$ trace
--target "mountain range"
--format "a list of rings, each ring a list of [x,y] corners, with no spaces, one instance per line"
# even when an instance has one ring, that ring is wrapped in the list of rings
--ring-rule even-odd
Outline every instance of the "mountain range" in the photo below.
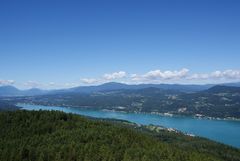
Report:
[[[39,89],[21,90],[11,86],[0,87],[0,101],[7,101],[7,103],[14,105],[18,103],[29,103],[54,106],[64,106],[80,108],[82,107],[86,108],[111,110],[129,112],[140,112],[168,114],[186,115],[203,117],[228,118],[240,119],[240,83],[235,83],[216,85],[191,85],[169,84],[149,84],[131,85],[112,82],[96,86],[84,86],[67,89],[55,90],[43,90]]]
[[[0,86],[0,96],[27,96],[40,95],[49,93],[49,91],[45,90],[37,89],[39,88],[34,88],[27,90],[22,90],[15,88],[17,87],[11,86]]]
[[[179,90],[159,89],[161,88],[152,87],[136,89],[100,88],[105,90],[99,91],[100,89],[91,90],[92,92],[87,93],[82,92],[77,92],[71,89],[71,92],[64,92],[50,93],[42,95],[32,96],[10,97],[5,98],[5,97],[0,98],[3,102],[4,100],[11,104],[24,103],[51,106],[61,106],[77,108],[86,108],[102,110],[110,110],[128,112],[140,112],[165,114],[172,115],[172,114],[179,115],[184,115],[200,117],[208,117],[234,119],[240,119],[240,87],[217,85],[204,90],[195,92],[183,92]],[[113,84],[106,84],[104,86],[109,86]],[[98,86],[93,88],[99,88]]]
[[[51,90],[41,90],[43,89],[34,88],[27,90],[20,90],[13,86],[0,86],[0,96],[31,96],[48,94],[67,93],[90,93],[106,91],[121,90],[135,90],[147,88],[156,88],[164,90],[173,90],[188,93],[192,93],[206,90],[218,84],[195,85],[174,84],[144,84],[132,85],[120,83],[112,82],[108,83],[102,84],[101,85],[91,86],[81,86],[67,89]],[[222,85],[227,86],[240,87],[240,82],[236,83],[231,83],[219,84]]]

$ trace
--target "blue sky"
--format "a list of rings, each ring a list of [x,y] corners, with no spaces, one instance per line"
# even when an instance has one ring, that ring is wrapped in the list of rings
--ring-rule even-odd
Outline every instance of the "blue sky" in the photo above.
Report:
[[[47,0],[36,1],[18,0],[0,0],[0,85],[12,84],[20,88],[38,87],[43,88],[66,88],[71,86],[91,84],[98,84],[110,81],[116,81],[130,83],[212,83],[240,81],[240,1],[236,0],[157,0],[121,0],[97,1]]]

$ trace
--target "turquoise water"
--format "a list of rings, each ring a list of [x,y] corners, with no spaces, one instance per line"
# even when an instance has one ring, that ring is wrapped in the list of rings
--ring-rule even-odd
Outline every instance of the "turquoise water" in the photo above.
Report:
[[[201,119],[197,119],[189,117],[175,117],[163,116],[152,114],[127,113],[107,111],[93,110],[77,108],[58,107],[54,106],[43,106],[35,105],[21,104],[17,106],[19,106],[26,110],[55,110],[62,111],[68,113],[73,113],[88,116],[100,118],[111,118],[127,120],[133,122],[146,125],[149,124],[160,125],[177,129],[183,132],[190,133],[195,135],[204,137],[236,147],[240,148],[240,121],[215,120]]]

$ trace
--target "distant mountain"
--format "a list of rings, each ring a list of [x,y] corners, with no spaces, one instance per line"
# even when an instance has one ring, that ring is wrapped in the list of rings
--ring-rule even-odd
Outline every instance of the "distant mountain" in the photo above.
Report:
[[[30,96],[48,94],[52,94],[73,93],[83,93],[87,94],[91,93],[108,91],[125,90],[136,90],[148,88],[157,88],[163,90],[170,90],[188,93],[192,93],[206,90],[210,88],[216,86],[213,84],[200,85],[196,85],[170,84],[140,84],[134,85],[119,83],[113,82],[109,82],[111,83],[100,84],[102,85],[90,86],[81,86],[67,89],[51,90],[43,90],[35,88],[27,90],[20,90],[12,86],[0,86],[0,96]],[[222,86],[235,87],[240,87],[240,83],[227,83],[223,84],[219,84]]]
[[[9,97],[14,96],[32,96],[37,95],[46,94],[50,91],[45,90],[41,90],[41,89],[34,88],[27,90],[20,90],[15,87],[11,86],[0,86],[0,96],[11,96]]]
[[[192,93],[188,93],[177,90],[160,89],[160,88],[151,87],[140,89],[120,89],[116,88],[115,84],[105,84],[99,87],[93,87],[92,91],[107,89],[102,91],[89,93],[75,92],[60,93],[54,94],[43,95],[32,97],[24,97],[17,100],[18,102],[23,103],[27,103],[29,102],[42,105],[52,105],[59,106],[78,107],[91,108],[113,110],[129,112],[166,113],[172,114],[198,116],[214,117],[225,118],[240,118],[240,87],[225,86],[219,85],[210,88],[206,90]],[[110,85],[114,85],[115,90],[109,90],[113,89]],[[99,88],[101,87],[110,87],[112,88]],[[123,85],[121,88],[126,86]]]
[[[123,84],[122,83],[110,82],[111,83],[106,83],[101,85],[95,86],[83,86],[72,88],[66,91],[85,93],[90,93],[94,92],[107,91],[115,90],[126,89],[131,89],[132,87],[131,85]]]
[[[182,92],[191,93],[196,92],[203,91],[215,86],[217,84],[208,84],[202,85],[186,84],[126,84],[114,82],[110,82],[104,84],[93,86],[81,86],[68,89],[56,90],[50,92],[53,93],[66,93],[70,92],[77,93],[90,93],[107,91],[124,90],[136,90],[140,89],[151,88],[151,87],[160,89],[165,90],[172,90]],[[222,84],[220,85],[229,86],[233,86],[240,87],[240,83],[225,83],[227,84]]]
[[[95,86],[82,86],[69,89],[63,90],[54,91],[54,93],[68,92],[85,93],[89,93],[106,91],[121,90],[125,89],[130,90],[134,90],[148,88],[152,88],[150,87],[166,90],[175,90],[183,92],[195,92],[205,90],[215,85],[190,85],[172,84],[144,84],[132,85],[120,83],[112,82],[108,83],[106,83],[101,85]]]
[[[16,88],[12,86],[0,86],[0,96],[13,96],[14,95],[15,96],[20,94],[22,92]]]
[[[240,82],[236,82],[234,83],[225,83],[219,85],[227,86],[240,87]]]
[[[221,85],[217,85],[217,86],[212,87],[205,91],[205,92],[214,93],[230,93],[231,92],[232,93],[237,92],[235,93],[240,93],[240,87],[228,86]]]
[[[46,94],[50,91],[44,90],[42,90],[37,88],[33,88],[28,90],[26,90],[22,92],[26,95],[39,95]]]
[[[167,90],[174,90],[184,92],[196,92],[208,89],[214,85],[209,84],[205,85],[190,85],[174,84],[146,84],[145,86],[153,87],[162,89]],[[143,86],[144,88],[144,85]]]

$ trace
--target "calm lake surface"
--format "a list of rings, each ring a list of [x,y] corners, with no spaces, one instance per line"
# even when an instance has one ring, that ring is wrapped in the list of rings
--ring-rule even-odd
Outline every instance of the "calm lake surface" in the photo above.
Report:
[[[149,124],[160,125],[177,129],[183,132],[190,133],[195,135],[204,137],[236,147],[240,148],[240,121],[213,120],[203,119],[197,119],[189,117],[179,117],[175,116],[173,117],[156,115],[154,114],[149,114],[129,113],[115,112],[109,111],[93,110],[77,108],[60,107],[54,106],[44,106],[24,104],[17,105],[23,108],[21,109],[30,110],[55,110],[62,111],[67,113],[71,113],[88,116],[100,118],[111,118],[127,120],[133,122],[140,124],[148,125]]]

